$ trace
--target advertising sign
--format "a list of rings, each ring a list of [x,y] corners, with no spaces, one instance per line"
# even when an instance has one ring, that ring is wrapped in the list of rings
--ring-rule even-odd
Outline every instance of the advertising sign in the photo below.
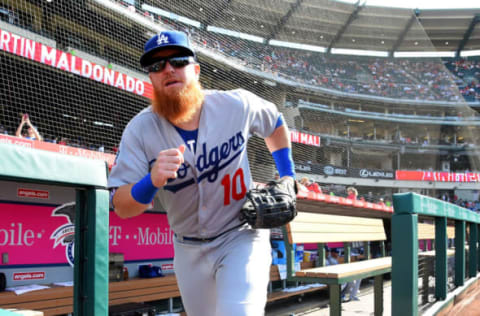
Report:
[[[480,173],[467,172],[463,173],[450,172],[436,171],[422,171],[400,170],[396,170],[396,179],[399,180],[420,181],[443,182],[479,182],[480,178]]]
[[[351,177],[355,178],[374,179],[394,179],[395,175],[394,171],[366,168],[349,168],[336,166],[332,165],[328,165],[308,163],[295,163],[295,169],[297,172],[323,175],[332,176]]]
[[[317,147],[320,147],[320,136],[310,134],[294,130],[290,130],[290,138],[292,143],[297,143],[304,144]]]
[[[3,253],[8,253],[9,260],[7,265],[30,265],[73,264],[75,204],[71,202],[56,207],[52,206],[5,203],[0,203],[0,247]],[[124,253],[124,261],[151,260],[168,259],[173,258],[173,234],[168,224],[166,214],[158,213],[145,213],[139,216],[128,219],[121,219],[114,212],[110,212],[109,236],[101,236],[97,238],[109,238],[109,252]],[[18,278],[40,278],[42,273],[32,273],[28,275],[19,275]]]
[[[349,171],[349,175],[352,177],[370,179],[393,179],[395,178],[395,174],[393,170],[392,171],[376,169],[364,168],[350,168]]]
[[[80,76],[132,93],[149,98],[152,98],[152,86],[150,83],[99,65],[71,54],[32,40],[7,31],[0,29],[0,50],[49,66]]]

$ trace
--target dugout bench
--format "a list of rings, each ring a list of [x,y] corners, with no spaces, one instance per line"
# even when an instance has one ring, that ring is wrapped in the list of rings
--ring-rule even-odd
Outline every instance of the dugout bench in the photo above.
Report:
[[[118,305],[128,303],[141,303],[168,299],[169,304],[168,311],[173,313],[173,299],[180,296],[175,274],[169,274],[163,277],[151,278],[133,278],[125,281],[113,282],[109,282],[109,306]],[[4,292],[0,293],[0,308],[7,309],[12,308],[26,310],[24,309],[39,311],[45,316],[73,313],[73,287],[57,287],[47,289],[29,292],[21,295],[17,295],[13,292]],[[270,302],[294,296],[300,295],[325,288],[326,287],[317,287],[292,292],[274,291],[269,292],[267,301]],[[277,266],[272,265],[270,272],[270,281],[280,281],[281,279]],[[313,263],[305,263],[303,267],[311,267]]]
[[[296,296],[302,297],[304,294],[325,289],[326,289],[326,286],[320,286],[305,288],[301,288],[296,291],[294,287],[291,291],[284,291],[290,287],[287,287],[287,279],[282,279],[277,265],[271,265],[270,274],[269,291],[267,299],[267,303],[273,302],[278,300],[285,299]],[[301,262],[302,269],[311,268],[315,266],[315,262]],[[272,283],[277,281],[282,282],[282,287],[278,290],[274,290],[272,284]],[[297,287],[299,282],[296,282]]]
[[[354,242],[381,241],[384,255],[384,243],[386,236],[382,220],[378,219],[299,212],[296,218],[284,227],[284,237],[287,255],[287,279],[292,281],[317,282],[329,285],[330,315],[335,316],[341,315],[341,284],[363,278],[374,277],[374,310],[376,316],[383,314],[383,275],[391,271],[391,257],[385,257],[374,259],[370,259],[369,247],[365,247],[367,261],[350,262],[350,250],[349,243]],[[295,271],[295,253],[293,244],[302,244],[305,243],[318,243],[319,267],[305,268]],[[328,242],[346,242],[345,263],[331,266],[325,266],[325,250],[323,245]]]
[[[175,274],[170,274],[163,277],[151,278],[134,278],[124,281],[109,283],[109,306],[118,305],[126,303],[140,303],[168,299],[169,301],[169,312],[173,311],[173,298],[180,297],[180,293],[177,284]],[[43,312],[45,316],[73,313],[73,287],[53,287],[48,289],[40,290],[18,295],[12,292],[6,292],[0,293],[0,308],[8,308],[29,309]]]

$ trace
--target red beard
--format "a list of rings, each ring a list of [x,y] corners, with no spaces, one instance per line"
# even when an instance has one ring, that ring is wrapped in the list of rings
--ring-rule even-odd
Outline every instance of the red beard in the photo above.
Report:
[[[153,92],[152,107],[154,112],[163,117],[173,124],[175,125],[180,123],[184,123],[189,121],[200,107],[204,99],[204,94],[200,84],[198,81],[194,80],[183,88],[179,90],[175,90],[171,92],[167,92],[162,89],[153,88]]]

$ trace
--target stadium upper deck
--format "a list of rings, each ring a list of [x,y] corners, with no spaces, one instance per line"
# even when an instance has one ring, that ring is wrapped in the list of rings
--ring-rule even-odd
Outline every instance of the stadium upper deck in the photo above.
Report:
[[[364,49],[388,52],[419,51],[442,51],[473,50],[480,49],[480,29],[477,16],[480,10],[463,9],[459,10],[416,10],[367,6],[361,0],[354,4],[325,0],[265,0],[261,1],[247,0],[217,1],[215,3],[198,0],[173,0],[167,1],[147,0],[138,2],[154,6],[197,21],[206,26],[213,25],[258,36],[266,40],[272,39],[321,46],[329,49],[338,48]]]
[[[141,6],[137,3],[137,12],[148,17],[145,21],[157,23],[157,30],[168,24],[190,31],[198,44],[214,49],[230,57],[235,57],[253,69],[312,87],[332,89],[361,97],[363,95],[378,97],[419,101],[457,102],[462,100],[459,91],[450,84],[456,82],[461,93],[469,102],[478,102],[480,93],[478,65],[476,61],[445,60],[445,65],[437,59],[405,59],[393,61],[387,58],[358,57],[334,55],[266,45],[265,40],[278,38],[266,36],[266,24],[248,34],[262,36],[263,42],[247,41],[226,36],[208,30],[209,23],[235,31],[244,31],[245,24],[251,27],[251,23],[245,23],[247,9],[254,5],[233,1],[225,5],[225,12],[209,10],[207,4],[184,7],[181,2],[169,7],[168,2],[146,2]],[[138,22],[133,28],[133,21],[111,20],[111,14],[106,14],[98,3],[106,1],[86,1],[60,7],[61,1],[51,2],[39,1],[37,5],[10,7],[4,7],[2,18],[55,39],[59,48],[76,47],[140,71],[135,58],[140,53],[142,44],[153,29]],[[383,14],[382,19],[394,16],[401,20],[406,15],[414,16],[410,10],[371,8],[363,8],[347,26],[359,34],[361,38],[375,36],[381,21],[371,17]],[[406,50],[446,49],[441,47],[423,46],[418,41],[411,47],[407,45],[408,39],[421,29],[423,20],[428,22],[423,35],[425,41],[429,39],[429,28],[445,22],[445,13],[435,15],[433,11],[426,11],[420,20],[415,20],[415,24],[402,38],[398,38],[397,51]],[[301,1],[300,7],[292,11],[284,28],[294,28],[301,21],[307,21],[316,32],[326,31],[325,27],[316,28],[315,22],[302,15],[306,12],[304,5],[310,10],[318,10]],[[466,21],[472,16],[472,28],[465,49],[475,49],[477,27],[474,12],[453,12],[448,21]],[[358,39],[347,45],[340,40],[326,45],[326,38],[319,38],[315,45],[333,48],[351,48],[353,44],[356,49],[373,49]],[[179,16],[165,14],[158,10],[163,8],[199,21],[198,27],[183,23]],[[282,37],[280,32],[278,39],[307,44],[309,37],[303,37],[301,30],[292,30],[294,38]],[[344,15],[349,5],[343,3],[331,2],[322,4],[326,7],[323,14],[341,6]],[[391,47],[383,43],[376,43],[376,51],[387,51]],[[368,25],[371,29],[363,31],[355,24],[357,20]],[[264,20],[261,10],[250,18]],[[460,33],[458,22],[450,27]],[[450,39],[448,47],[450,51],[455,47]],[[393,28],[396,24],[391,20],[387,28]],[[445,40],[453,38],[451,34],[445,34]],[[264,11],[272,9],[265,2]],[[227,25],[223,20],[229,17],[231,21]],[[199,19],[196,9],[202,14],[203,18]],[[349,36],[345,31],[338,36]],[[117,1],[127,7],[127,2]],[[88,36],[87,30],[95,32]],[[453,72],[453,79],[447,68]],[[322,1],[317,4],[321,9]],[[267,18],[272,15],[265,13]]]

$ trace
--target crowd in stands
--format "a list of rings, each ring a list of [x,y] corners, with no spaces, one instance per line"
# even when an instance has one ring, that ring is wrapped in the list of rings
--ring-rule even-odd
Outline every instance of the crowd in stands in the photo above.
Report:
[[[325,126],[321,126],[314,122],[308,120],[308,112],[304,113],[299,111],[304,119],[298,126],[292,126],[296,129],[316,134],[324,139],[333,138],[341,138],[351,140],[357,142],[372,142],[385,144],[408,145],[420,147],[441,145],[463,147],[470,147],[480,145],[480,140],[468,133],[458,133],[456,139],[452,134],[446,133],[439,133],[434,129],[428,134],[423,130],[413,129],[407,125],[396,131],[391,130],[386,132],[382,131],[374,135],[373,131],[368,129],[358,130],[349,130],[348,134],[344,134],[338,133],[337,135],[325,130]]]
[[[474,212],[480,213],[480,200],[467,200],[459,198],[456,194],[450,194],[444,193],[437,197],[437,198],[446,202],[449,202],[459,206],[470,210]]]
[[[121,1],[116,1],[130,10],[142,15],[154,22],[163,24],[169,28],[177,29],[188,32],[193,40],[198,46],[206,48],[234,59],[240,64],[272,75],[299,83],[336,90],[343,92],[389,98],[454,102],[462,100],[462,96],[467,102],[480,102],[480,61],[476,60],[452,59],[442,61],[429,59],[383,58],[355,56],[330,55],[322,53],[296,49],[278,47],[232,37],[199,29],[182,23],[176,20],[162,17],[134,6],[129,2]],[[0,18],[12,24],[24,24],[19,18],[12,7],[0,7]],[[132,66],[131,60],[126,65]]]
[[[333,196],[341,196],[350,199],[354,199],[388,206],[392,206],[392,198],[391,194],[383,194],[380,192],[367,191],[363,194],[359,194],[356,188],[352,187],[347,187],[342,185],[326,184],[321,185],[314,180],[303,176],[298,182],[299,184],[299,190],[305,192],[311,191],[312,192],[327,194]],[[470,210],[474,212],[480,213],[480,199],[474,200],[460,199],[452,190],[451,192],[440,194],[437,198],[446,202],[452,203],[459,206]]]
[[[366,194],[360,195],[355,187],[348,187],[335,185],[331,184],[326,184],[322,186],[313,179],[309,179],[308,177],[302,177],[297,183],[299,192],[313,192],[323,194],[327,194],[331,196],[337,196],[344,197],[350,199],[363,201],[368,202],[375,203],[387,206],[392,206],[391,196],[385,195],[378,193],[373,193],[372,191],[368,191]]]
[[[312,192],[344,197],[350,199],[359,200],[388,206],[392,206],[392,196],[388,194],[374,193],[370,190],[365,194],[359,194],[356,188],[327,184],[320,186],[314,179],[310,179],[306,177],[302,177],[298,182],[299,190],[305,192],[311,191]],[[470,210],[474,212],[480,213],[480,200],[468,200],[459,198],[456,194],[443,193],[436,198],[451,203]]]
[[[192,37],[200,44],[236,59],[243,65],[268,73],[274,76],[317,87],[332,89],[348,93],[402,99],[452,102],[461,101],[461,93],[467,102],[480,102],[480,61],[448,60],[399,59],[361,57],[333,55],[285,48],[274,47],[238,39],[233,40],[225,36],[214,34],[194,32]]]
[[[448,60],[430,59],[382,58],[334,55],[295,49],[276,47],[264,44],[204,31],[185,25],[180,22],[158,17],[159,21],[171,27],[189,33],[194,42],[201,47],[208,48],[234,59],[240,64],[278,77],[309,85],[337,90],[348,93],[368,95],[391,98],[451,102],[462,101],[461,95],[469,102],[480,102],[480,61],[476,60],[452,59]]]
[[[450,72],[455,75],[455,80],[460,90],[466,101],[470,102],[479,101],[480,99],[480,60],[465,60],[461,59],[459,60],[451,60],[445,63],[445,65]]]

